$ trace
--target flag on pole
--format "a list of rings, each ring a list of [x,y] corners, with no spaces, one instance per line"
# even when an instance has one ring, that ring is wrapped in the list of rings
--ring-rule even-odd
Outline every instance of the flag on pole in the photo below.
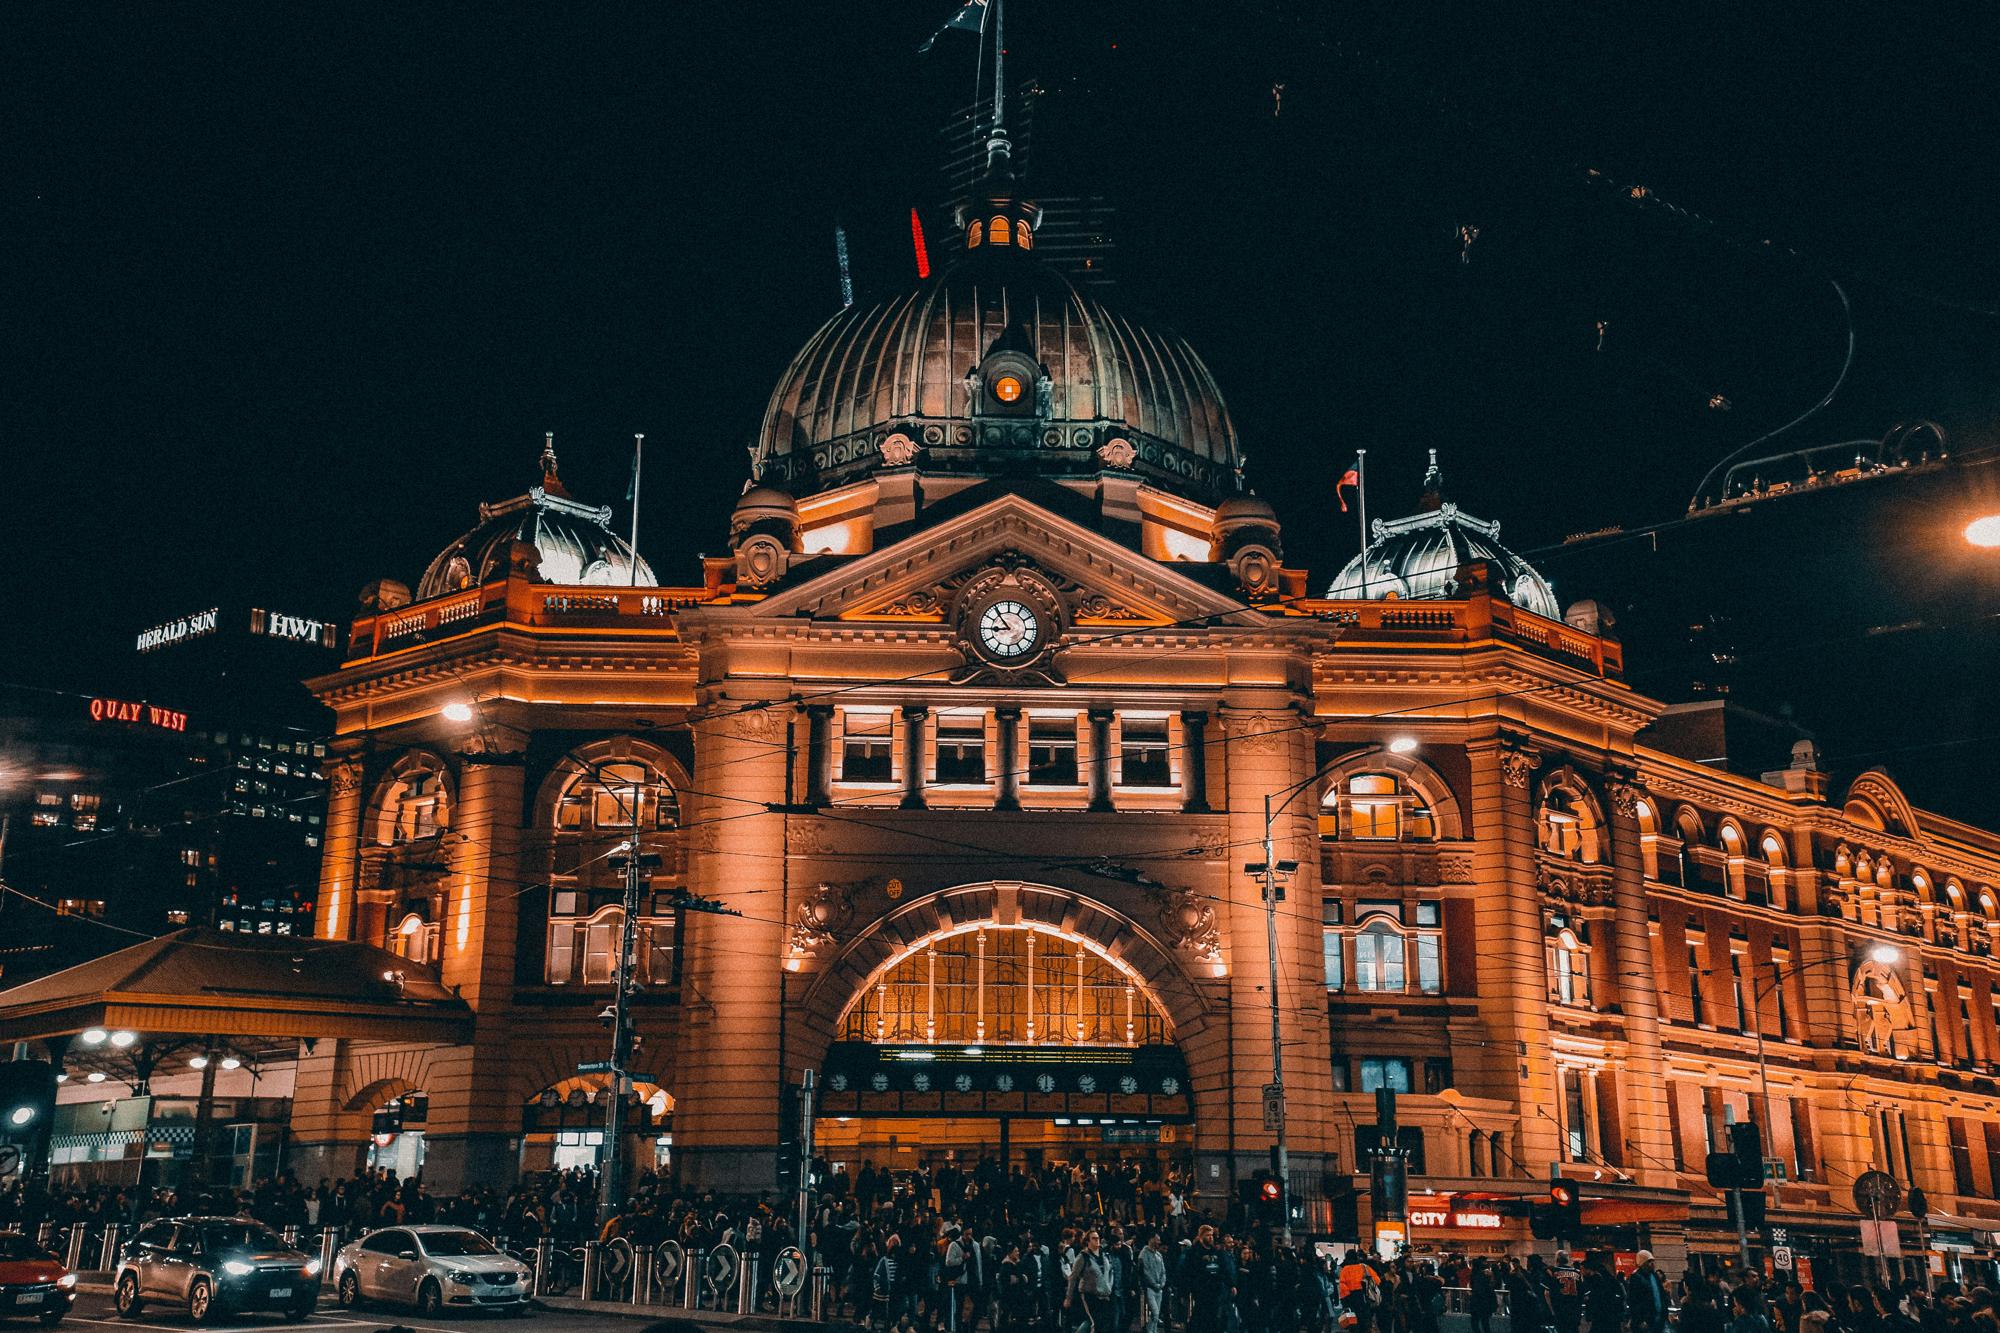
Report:
[[[918,54],[926,54],[946,32],[954,30],[979,33],[983,31],[989,0],[967,0],[944,25],[918,48]]]
[[[1336,493],[1340,506],[1341,512],[1346,513],[1350,509],[1344,494],[1345,489],[1353,487],[1358,489],[1360,482],[1358,467],[1350,467],[1339,479],[1336,486]]]

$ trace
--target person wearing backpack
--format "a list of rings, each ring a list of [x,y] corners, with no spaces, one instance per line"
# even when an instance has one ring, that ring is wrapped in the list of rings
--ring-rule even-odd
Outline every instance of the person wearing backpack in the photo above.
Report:
[[[1084,1328],[1090,1333],[1118,1333],[1111,1320],[1114,1279],[1110,1261],[1103,1251],[1101,1234],[1093,1227],[1085,1235],[1071,1267],[1064,1304],[1065,1324],[1071,1328]]]
[[[889,1330],[904,1327],[908,1321],[908,1288],[901,1261],[901,1237],[892,1231],[884,1239],[881,1252],[872,1273],[871,1288],[878,1329]]]

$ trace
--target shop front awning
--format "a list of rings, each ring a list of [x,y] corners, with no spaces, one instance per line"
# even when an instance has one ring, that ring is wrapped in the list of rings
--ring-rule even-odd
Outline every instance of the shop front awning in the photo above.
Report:
[[[0,1042],[41,1041],[63,1044],[80,1058],[93,1043],[66,1040],[89,1034],[135,1033],[150,1041],[179,1037],[226,1040],[237,1044],[282,1047],[308,1038],[463,1042],[470,1039],[471,1008],[426,968],[389,952],[354,942],[278,936],[253,936],[193,928],[146,941],[0,993]]]
[[[962,1118],[1110,1118],[1179,1123],[1192,1121],[1192,1103],[1186,1064],[1176,1046],[1157,1044],[1127,1047],[1038,1045],[1034,1046],[882,1045],[864,1042],[835,1042],[829,1049],[819,1078],[821,1114],[839,1116],[916,1116]]]

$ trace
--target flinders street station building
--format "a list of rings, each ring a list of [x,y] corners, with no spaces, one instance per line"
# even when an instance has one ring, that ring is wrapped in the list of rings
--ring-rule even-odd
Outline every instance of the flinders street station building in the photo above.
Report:
[[[1365,1229],[1378,1087],[1396,1090],[1416,1248],[1522,1253],[1552,1176],[1578,1181],[1591,1236],[1675,1257],[1735,1251],[1736,1227],[1705,1169],[1737,1123],[1755,1123],[1774,1173],[1759,1252],[1783,1238],[1804,1259],[1860,1253],[1855,1181],[1872,1170],[1926,1191],[1934,1247],[1987,1254],[2000,1224],[2000,837],[1912,807],[1882,771],[1833,791],[1809,743],[1751,762],[1726,711],[1652,700],[1626,685],[1620,643],[1594,605],[1571,605],[1499,539],[1504,497],[1455,496],[1435,460],[1424,494],[1392,498],[1364,553],[1330,580],[1289,565],[1277,512],[1242,486],[1241,447],[1221,389],[1188,343],[1116,313],[1037,258],[1038,211],[999,174],[959,222],[962,256],[911,291],[834,315],[776,380],[735,512],[686,518],[728,532],[728,552],[667,578],[611,531],[611,510],[566,490],[553,449],[412,580],[371,584],[338,668],[311,683],[337,720],[312,940],[185,931],[0,994],[0,1036],[82,1071],[216,1088],[214,1052],[232,1049],[291,1080],[281,1159],[306,1181],[379,1162],[446,1191],[599,1160],[612,1098],[606,1021],[622,939],[637,945],[625,1158],[719,1191],[774,1191],[798,1154],[801,1080],[816,1079],[815,1151],[850,1169],[977,1161],[1147,1161],[1192,1173],[1198,1206],[1225,1209],[1283,1132],[1305,1227],[1324,1235],[1349,1194]],[[645,883],[630,923],[625,864],[636,844]],[[1267,1109],[1276,1026],[1283,1105]]]

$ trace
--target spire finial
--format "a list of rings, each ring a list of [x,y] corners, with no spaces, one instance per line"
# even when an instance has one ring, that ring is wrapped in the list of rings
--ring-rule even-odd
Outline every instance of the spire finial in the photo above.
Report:
[[[1421,499],[1421,508],[1427,510],[1439,509],[1443,503],[1443,478],[1436,448],[1428,449],[1429,461],[1423,484],[1423,491]]]
[[[545,493],[562,496],[568,495],[559,478],[557,460],[553,444],[553,432],[545,432],[544,446],[539,459],[542,473],[542,489]]]
[[[987,170],[989,174],[997,174],[1010,169],[1011,146],[1004,123],[1006,99],[1004,68],[1005,53],[1003,0],[991,0],[994,34],[994,99],[992,119],[987,142]]]

